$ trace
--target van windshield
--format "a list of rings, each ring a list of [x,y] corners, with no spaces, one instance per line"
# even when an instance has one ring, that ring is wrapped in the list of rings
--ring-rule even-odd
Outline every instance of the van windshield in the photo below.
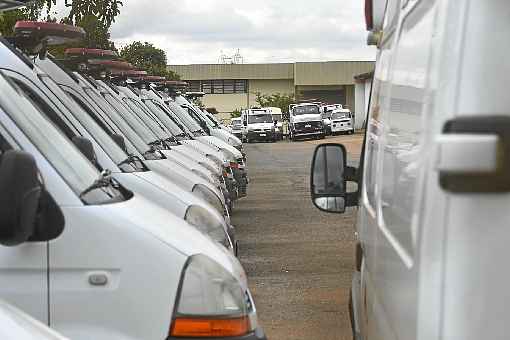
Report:
[[[319,114],[319,107],[314,105],[309,105],[307,106],[298,106],[293,109],[293,114],[296,115],[315,114]]]
[[[273,120],[277,120],[275,121],[280,122],[282,121],[282,114],[273,114],[272,116]]]
[[[339,119],[350,118],[350,112],[336,112],[334,113],[333,113],[331,118],[334,119]]]
[[[249,115],[248,118],[248,122],[249,124],[264,123],[271,123],[273,122],[271,114],[258,114],[256,115]]]

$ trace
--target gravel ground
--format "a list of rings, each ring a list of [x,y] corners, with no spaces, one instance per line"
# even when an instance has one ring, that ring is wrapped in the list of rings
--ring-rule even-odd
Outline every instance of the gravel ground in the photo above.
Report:
[[[240,258],[247,272],[258,311],[259,319],[270,340],[318,339],[325,340],[351,340],[348,304],[349,291],[354,260],[354,209],[343,215],[322,213],[313,206],[309,197],[309,176],[311,159],[315,145],[326,142],[341,142],[348,148],[350,161],[358,162],[361,146],[362,134],[329,137],[320,141],[266,143],[246,144],[250,180],[249,194],[236,205],[232,221],[237,228],[237,236],[240,241]]]

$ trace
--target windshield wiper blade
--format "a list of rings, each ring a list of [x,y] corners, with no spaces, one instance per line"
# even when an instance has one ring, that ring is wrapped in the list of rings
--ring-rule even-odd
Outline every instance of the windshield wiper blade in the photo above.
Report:
[[[104,169],[101,173],[98,179],[97,179],[78,196],[81,198],[90,192],[96,189],[107,187],[111,186],[111,171],[108,169]]]
[[[125,164],[135,164],[137,160],[138,161],[142,162],[141,161],[140,157],[131,153],[132,154],[128,154],[128,158],[127,158],[118,164],[117,165],[117,166],[121,166]]]

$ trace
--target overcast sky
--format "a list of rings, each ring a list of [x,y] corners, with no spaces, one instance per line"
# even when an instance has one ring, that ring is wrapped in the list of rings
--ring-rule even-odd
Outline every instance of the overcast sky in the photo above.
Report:
[[[170,64],[217,63],[221,54],[233,55],[238,48],[246,63],[343,60],[374,60],[375,54],[374,49],[366,46],[366,33],[364,25],[363,6],[364,1],[358,0],[172,0],[123,0],[124,5],[119,16],[111,29],[112,38],[118,48],[135,40],[148,41],[165,50]]]

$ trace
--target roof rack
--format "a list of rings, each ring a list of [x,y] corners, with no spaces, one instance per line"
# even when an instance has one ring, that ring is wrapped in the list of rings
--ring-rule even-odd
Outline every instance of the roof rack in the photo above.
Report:
[[[116,60],[120,59],[120,58],[117,52],[112,50],[108,50],[88,48],[69,48],[64,51],[65,55],[69,58],[85,60],[94,59]]]
[[[75,26],[63,24],[47,22],[25,21],[18,21],[14,27],[14,39],[16,46],[29,55],[36,55],[38,54],[41,59],[45,59],[47,52],[47,47],[75,42],[84,39],[86,34],[83,28]]]

